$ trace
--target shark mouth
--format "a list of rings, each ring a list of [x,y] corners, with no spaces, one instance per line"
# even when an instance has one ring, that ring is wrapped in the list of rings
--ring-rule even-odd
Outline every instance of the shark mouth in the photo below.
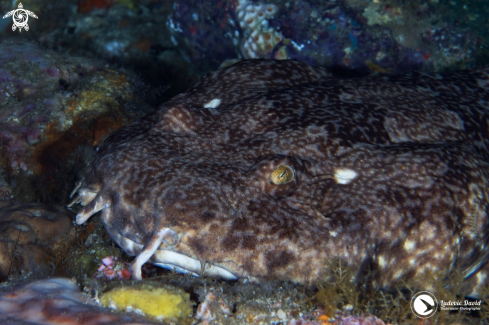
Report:
[[[225,280],[236,280],[239,278],[229,271],[219,266],[208,263],[202,264],[200,260],[188,256],[171,250],[163,249],[157,249],[151,257],[151,263],[157,266],[167,269],[186,274],[190,274],[197,277],[200,276],[206,276],[224,279]],[[144,246],[133,241],[117,233],[111,232],[110,234],[113,240],[117,242],[129,255],[137,255],[133,252],[140,252],[134,263],[139,257],[145,253],[143,250]],[[166,227],[166,234],[173,232],[173,231]]]
[[[107,231],[112,239],[128,254],[136,257],[131,266],[131,272],[133,279],[142,280],[141,269],[142,265],[151,260],[152,264],[182,273],[188,273],[198,277],[202,275],[230,280],[236,280],[239,278],[231,272],[222,267],[208,263],[203,263],[199,260],[169,249],[160,249],[160,245],[164,242],[170,242],[176,237],[176,233],[169,228],[163,228],[159,229],[149,237],[144,245],[135,242],[123,236],[109,226],[104,223]],[[95,188],[80,188],[82,182],[79,182],[71,194],[72,197],[77,191],[79,193],[75,198],[68,206],[69,207],[76,203],[81,203],[84,207],[77,213],[76,220],[76,224],[82,224],[97,212],[102,211],[102,220],[109,220],[111,212],[109,208],[111,204],[110,199],[102,197]]]

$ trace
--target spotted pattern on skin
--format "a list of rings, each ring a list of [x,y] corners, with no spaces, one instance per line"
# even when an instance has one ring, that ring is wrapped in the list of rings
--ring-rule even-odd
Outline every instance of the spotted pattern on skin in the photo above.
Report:
[[[388,76],[359,79],[337,79],[323,69],[292,61],[244,61],[209,74],[192,88],[164,104],[155,112],[120,129],[107,138],[89,167],[81,184],[79,201],[84,205],[77,217],[79,224],[99,210],[103,210],[102,219],[109,233],[129,254],[141,256],[141,244],[145,255],[154,250],[170,250],[230,272],[237,278],[260,279],[286,279],[298,282],[309,282],[325,279],[327,261],[340,259],[358,272],[358,281],[367,272],[375,285],[384,287],[421,276],[426,271],[462,269],[467,277],[467,292],[471,292],[487,275],[489,156],[488,69],[434,75],[415,73],[404,76]],[[294,180],[278,185],[270,182],[269,175],[280,166],[288,166],[294,170]],[[167,228],[174,232],[178,242],[171,247],[157,237],[157,233]],[[156,253],[149,261],[163,264],[172,262],[155,260]]]

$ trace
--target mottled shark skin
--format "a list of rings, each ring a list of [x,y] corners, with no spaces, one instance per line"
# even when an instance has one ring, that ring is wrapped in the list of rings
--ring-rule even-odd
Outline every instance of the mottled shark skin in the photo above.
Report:
[[[467,277],[468,293],[485,282],[488,272],[489,114],[488,69],[434,75],[415,73],[398,77],[388,76],[353,79],[337,79],[323,69],[293,61],[249,60],[208,74],[192,88],[168,101],[155,112],[116,131],[103,143],[80,184],[76,201],[84,205],[76,217],[80,225],[98,210],[109,234],[128,254],[137,256],[132,267],[133,277],[141,278],[140,267],[146,261],[195,274],[207,274],[228,279],[245,278],[252,280],[281,279],[307,283],[325,279],[328,261],[339,260],[353,268],[359,279],[367,273],[375,287],[385,287],[422,276],[425,271],[448,273],[457,268]]]

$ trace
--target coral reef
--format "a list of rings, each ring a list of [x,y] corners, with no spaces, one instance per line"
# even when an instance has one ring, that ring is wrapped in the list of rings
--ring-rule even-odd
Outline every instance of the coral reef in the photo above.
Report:
[[[352,1],[272,1],[268,2],[248,1],[227,2],[217,6],[202,6],[193,1],[178,3],[168,25],[177,46],[183,48],[193,63],[203,66],[216,65],[215,61],[231,60],[238,56],[245,58],[292,58],[311,64],[332,67],[339,70],[350,69],[366,73],[400,73],[413,70],[437,71],[479,65],[489,62],[482,57],[489,40],[484,28],[467,28],[470,23],[460,24],[462,19],[471,19],[479,25],[482,20],[481,15],[474,14],[478,9],[488,11],[488,6],[468,4],[464,11],[456,10],[446,3],[419,1],[404,2],[400,1]],[[459,15],[458,20],[452,18],[455,13]],[[217,28],[210,29],[211,24]]]
[[[268,19],[272,18],[277,13],[278,9],[277,5],[272,4],[254,3],[250,1],[238,1],[236,5],[235,12],[241,28],[242,35],[241,39],[240,50],[244,58],[251,59],[271,57],[272,52],[275,48],[284,38],[282,34],[275,29],[268,26]],[[287,59],[287,55],[280,52],[281,56],[275,56],[276,59]]]
[[[123,280],[127,278],[126,272],[128,265],[127,261],[128,257],[123,255],[120,248],[115,246],[105,230],[99,218],[94,218],[93,221],[82,227],[74,227],[77,231],[77,245],[68,252],[67,258],[67,265],[65,265],[65,270],[68,275],[78,278],[86,278],[99,280],[103,282],[114,280]]]
[[[82,226],[69,226],[70,213],[38,204],[12,203],[13,199],[65,206],[72,188],[109,134],[153,109],[139,100],[158,104],[190,87],[201,75],[247,58],[294,59],[314,65],[330,67],[335,75],[403,73],[410,70],[439,71],[479,66],[489,62],[489,3],[484,0],[431,1],[419,0],[346,0],[342,1],[286,0],[163,1],[159,0],[71,0],[56,2],[26,0],[21,3],[39,17],[29,20],[29,29],[12,31],[12,18],[0,19],[0,277],[6,280],[0,284],[0,324],[156,324],[153,320],[135,314],[141,310],[119,311],[98,306],[108,295],[146,300],[158,291],[157,300],[175,291],[196,307],[179,322],[197,324],[321,324],[489,324],[487,269],[478,268],[488,258],[481,229],[487,223],[482,209],[487,191],[476,192],[463,206],[473,218],[463,225],[463,233],[480,240],[468,262],[451,264],[449,269],[423,271],[423,253],[416,254],[418,278],[424,278],[422,283],[410,281],[402,275],[409,265],[394,274],[401,280],[390,289],[375,290],[373,275],[382,265],[389,269],[402,258],[403,249],[420,249],[408,240],[403,247],[386,248],[377,242],[370,266],[362,273],[336,261],[296,268],[305,274],[312,269],[323,270],[325,274],[308,286],[265,280],[260,285],[177,274],[175,264],[158,263],[170,271],[147,263],[140,267],[145,288],[130,279],[129,262],[133,259],[114,244],[98,214]],[[231,132],[208,138],[200,133],[199,121],[193,113],[203,107],[210,113],[225,112],[225,91],[205,100],[177,107],[160,116],[174,133],[174,146],[192,138],[192,131],[200,135],[198,147],[187,146],[193,167],[214,156],[213,147],[239,157],[225,145],[236,135]],[[476,284],[482,304],[481,311],[439,311],[427,321],[416,319],[410,308],[410,299],[420,287],[434,291],[438,299],[458,301]],[[389,136],[398,141],[431,135],[429,128],[407,133],[400,125],[425,119],[419,111],[390,118]],[[334,196],[343,190],[353,174],[328,172],[315,179],[316,191]],[[191,274],[200,275],[213,270],[208,248],[223,235],[219,232],[206,242],[192,242],[198,253]],[[218,196],[219,203],[231,201],[233,213],[238,213],[252,193],[248,191],[245,200],[230,200],[240,186],[234,171],[250,168],[246,165],[230,164],[231,176],[220,188],[233,184],[230,194]],[[246,232],[247,224],[235,224],[237,232],[244,236],[227,237],[230,250],[237,244],[240,250],[256,244]],[[188,184],[205,180],[216,169],[227,168],[224,158],[209,168],[204,168],[186,180]],[[344,140],[363,136],[368,128],[379,126],[371,119],[348,131]],[[199,213],[189,226],[198,228],[198,220],[214,220],[209,228],[199,227],[202,233],[215,226],[220,214]],[[366,227],[355,228],[354,218],[362,218],[361,211],[339,228],[354,236]],[[2,15],[19,8],[19,1],[0,0]],[[287,203],[288,192],[277,205],[256,208],[279,214]],[[181,234],[166,231],[163,245],[174,248]],[[265,148],[273,131],[260,134],[250,145]],[[169,190],[166,200],[178,203],[182,195],[190,198],[194,193]],[[291,257],[283,254],[275,259],[269,255],[264,261],[277,268]],[[78,278],[78,282],[58,278],[25,284],[18,283],[55,275]],[[147,213],[138,216],[145,221],[162,212],[147,204]],[[133,196],[111,196],[112,200],[141,200],[144,195],[136,191]],[[267,116],[240,124],[258,130]],[[361,100],[374,107],[384,97],[376,95]],[[152,169],[162,151],[148,156],[148,167]],[[277,183],[289,170],[283,166],[275,169]],[[415,171],[421,180],[429,164],[419,164]],[[344,233],[333,231],[321,236],[318,241],[340,236]],[[329,139],[348,117],[327,131]],[[363,168],[376,159],[368,157],[355,167]],[[399,192],[390,191],[387,200],[400,200]],[[352,96],[344,91],[342,100],[353,106]],[[471,164],[470,159],[454,167],[458,172]],[[410,183],[403,179],[403,186],[423,187],[426,183]],[[385,208],[384,201],[376,211],[378,223]],[[427,257],[432,260],[447,252],[445,248]],[[284,104],[275,116],[279,119],[289,108]],[[304,106],[315,98],[305,97],[296,107]],[[293,119],[282,125],[281,133],[297,121]],[[386,176],[392,171],[387,163],[380,173]],[[306,142],[303,150],[322,150]],[[180,321],[166,318],[158,323],[173,324]],[[201,205],[212,212],[212,199]],[[320,129],[307,130],[317,140]],[[310,238],[317,224],[306,226]],[[338,223],[343,215],[325,216]],[[456,129],[457,122],[448,117],[447,123]],[[473,177],[475,184],[486,176],[479,174]],[[436,240],[440,239],[443,226],[436,229]],[[303,176],[303,170],[299,167],[292,176]],[[157,174],[149,173],[147,177],[157,182]],[[341,154],[328,161],[332,167]],[[240,184],[251,182],[252,177],[245,177]],[[273,252],[281,253],[275,240]],[[120,177],[136,177],[131,171]],[[122,233],[141,234],[141,229]],[[269,224],[272,217],[256,224]],[[140,83],[143,78],[153,89]],[[398,101],[412,104],[411,98]],[[240,80],[232,79],[230,84],[239,84]],[[346,212],[353,203],[344,204]],[[182,206],[175,205],[175,215]],[[213,128],[208,122],[203,129]],[[293,236],[283,235],[293,242]]]
[[[62,272],[60,260],[64,258],[65,254],[74,243],[75,235],[72,225],[72,213],[68,211],[63,211],[41,204],[25,204],[5,202],[0,202],[0,280],[26,278],[37,278]]]
[[[393,0],[363,1],[320,1],[316,0],[298,1],[234,1],[202,2],[194,0],[171,2],[147,0],[137,1],[79,1],[71,0],[52,6],[43,6],[35,2],[23,4],[41,17],[24,37],[34,39],[48,47],[88,56],[96,55],[140,71],[157,87],[172,86],[160,99],[167,99],[188,87],[202,75],[219,67],[223,62],[240,58],[292,58],[311,64],[333,67],[341,71],[348,69],[362,72],[399,73],[415,69],[429,71],[473,67],[488,63],[487,52],[489,36],[487,23],[483,18],[489,10],[484,1],[409,1]],[[13,9],[11,2],[0,2],[0,9],[6,12]],[[5,28],[3,34],[12,35],[11,28]]]
[[[150,0],[135,1],[131,0],[69,0],[54,4],[31,1],[23,3],[25,8],[31,8],[40,18],[29,32],[21,34],[23,38],[33,40],[48,48],[72,55],[101,58],[120,67],[126,67],[144,77],[145,83],[152,83],[154,87],[146,94],[149,101],[158,98],[154,103],[158,103],[173,96],[189,87],[199,77],[180,50],[172,42],[170,32],[166,26],[173,5],[172,1]],[[0,1],[0,12],[7,9],[12,10],[10,2]],[[9,28],[0,33],[3,36],[16,36]],[[167,88],[170,83],[172,88]]]
[[[104,63],[88,59],[60,55],[54,52],[45,50],[32,43],[11,39],[3,39],[0,44],[0,173],[6,183],[12,187],[13,195],[17,200],[28,201],[44,201],[50,194],[51,200],[55,197],[54,190],[59,197],[57,204],[65,199],[69,189],[65,189],[64,196],[62,187],[73,178],[73,169],[77,164],[83,166],[85,162],[84,151],[78,149],[84,146],[96,146],[111,132],[142,114],[146,105],[139,103],[136,107],[138,91],[143,85],[135,78],[123,72],[108,69]],[[24,195],[18,191],[30,189],[37,194],[32,195]],[[47,183],[41,189],[38,183]]]
[[[128,281],[106,281],[100,282],[93,279],[82,280],[78,286],[84,291],[83,295],[72,280],[62,279],[45,280],[28,284],[3,283],[0,287],[0,321],[7,317],[12,321],[26,320],[30,317],[31,324],[57,324],[54,316],[64,313],[63,323],[77,324],[76,319],[86,312],[85,324],[103,324],[103,315],[109,316],[104,320],[111,324],[119,324],[137,318],[137,324],[154,324],[149,318],[138,315],[139,311],[135,308],[119,312],[98,307],[105,294],[123,289],[138,290],[145,287],[150,289],[149,292],[142,290],[143,297],[139,301],[144,301],[152,296],[151,290],[159,288],[183,295],[186,301],[184,306],[199,305],[188,313],[193,317],[184,317],[177,321],[184,324],[219,325],[243,324],[338,325],[342,324],[371,325],[392,324],[419,325],[420,321],[410,312],[409,305],[411,294],[403,294],[399,292],[372,292],[346,283],[352,280],[348,275],[335,283],[322,282],[322,290],[337,298],[337,306],[331,309],[332,314],[329,314],[321,301],[315,300],[315,296],[319,291],[313,287],[281,282],[271,282],[263,285],[222,282],[204,278],[191,277],[173,273],[168,273],[153,279],[147,279],[144,284]],[[430,324],[461,324],[474,325],[487,323],[488,315],[487,299],[480,314],[474,314],[464,311],[450,313],[439,311],[430,320]],[[350,304],[344,295],[335,293],[350,291],[352,296],[362,296],[368,303]],[[452,299],[457,296],[442,294],[438,299]],[[162,319],[162,324],[175,324],[176,320]],[[156,305],[152,302],[148,302],[149,309]],[[27,307],[25,313],[21,314],[20,309]],[[435,283],[442,285],[442,280]],[[32,312],[37,309],[37,315]],[[489,299],[489,290],[486,295]]]

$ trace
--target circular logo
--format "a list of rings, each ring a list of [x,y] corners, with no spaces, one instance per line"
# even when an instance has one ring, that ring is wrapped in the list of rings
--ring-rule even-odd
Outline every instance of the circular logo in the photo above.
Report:
[[[431,293],[427,291],[417,292],[412,298],[411,303],[411,310],[417,317],[422,318],[428,318],[434,315],[437,311],[438,303],[436,297]]]

